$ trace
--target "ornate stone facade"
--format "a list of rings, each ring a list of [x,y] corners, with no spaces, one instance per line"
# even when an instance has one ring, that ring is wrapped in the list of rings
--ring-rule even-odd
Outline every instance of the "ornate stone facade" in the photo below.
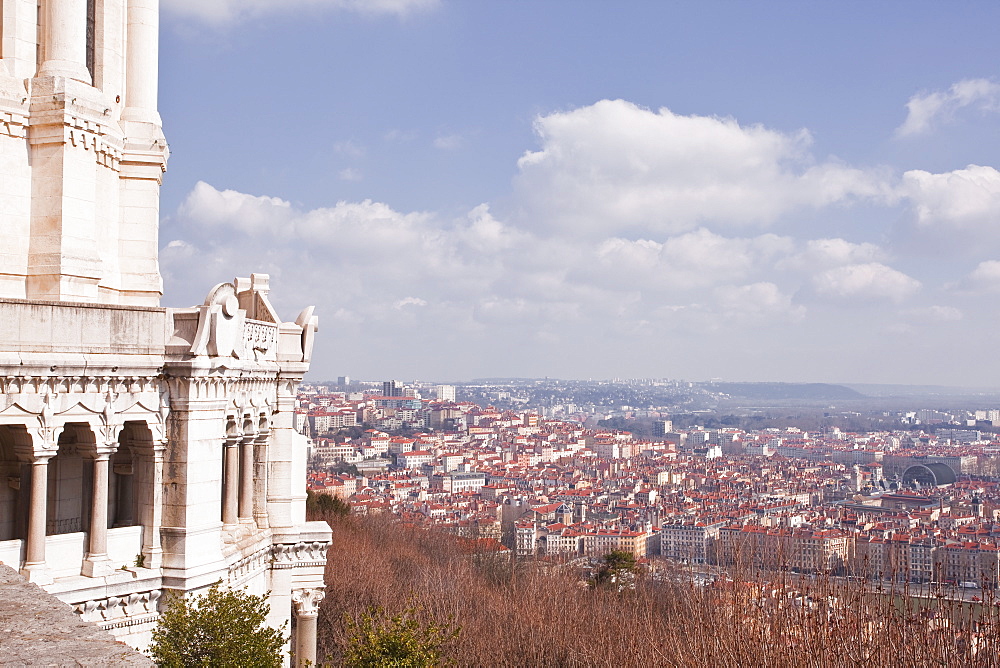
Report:
[[[309,365],[317,321],[310,306],[293,322],[282,322],[268,300],[268,276],[256,274],[214,287],[201,305],[185,309],[161,309],[157,241],[159,184],[168,158],[156,106],[158,0],[0,0],[0,297],[0,559],[69,604],[82,616],[140,649],[147,644],[168,590],[194,594],[218,581],[271,597],[271,624],[281,627],[297,611],[295,649],[299,660],[315,660],[315,605],[322,597],[325,554],[331,538],[327,524],[305,522],[305,443],[292,427],[295,391]]]

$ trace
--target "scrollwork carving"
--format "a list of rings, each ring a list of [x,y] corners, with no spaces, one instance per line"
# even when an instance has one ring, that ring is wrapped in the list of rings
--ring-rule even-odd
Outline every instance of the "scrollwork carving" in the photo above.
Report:
[[[318,615],[319,607],[320,602],[325,598],[325,590],[322,588],[307,588],[294,590],[292,594],[292,601],[295,606],[296,614],[301,617],[314,616]]]

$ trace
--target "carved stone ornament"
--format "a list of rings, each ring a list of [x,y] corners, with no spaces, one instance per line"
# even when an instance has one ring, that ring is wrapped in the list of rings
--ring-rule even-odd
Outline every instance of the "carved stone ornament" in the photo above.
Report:
[[[298,616],[317,616],[320,602],[325,598],[325,591],[321,588],[310,588],[306,589],[298,589],[293,591],[292,598]]]

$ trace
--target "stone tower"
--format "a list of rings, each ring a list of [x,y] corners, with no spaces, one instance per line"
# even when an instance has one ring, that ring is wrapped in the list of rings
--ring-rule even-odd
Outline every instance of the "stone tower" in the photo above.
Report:
[[[0,185],[0,227],[4,232],[4,246],[0,256],[0,296],[6,297],[115,304],[157,306],[162,291],[157,262],[157,241],[159,186],[168,155],[157,106],[158,0],[3,0],[0,47],[0,163],[5,173]]]
[[[160,309],[161,283],[157,262],[159,189],[168,154],[157,109],[158,0],[0,0],[0,482],[0,559],[72,606],[79,614],[140,649],[147,646],[167,590],[193,594],[218,581],[259,594],[270,592],[272,625],[296,620],[293,644],[297,661],[315,660],[315,629],[330,531],[326,524],[305,522],[305,441],[292,427],[296,387],[308,369],[317,322],[310,306],[292,322],[282,322],[269,300],[268,276],[255,274],[211,287],[203,303],[187,309]]]

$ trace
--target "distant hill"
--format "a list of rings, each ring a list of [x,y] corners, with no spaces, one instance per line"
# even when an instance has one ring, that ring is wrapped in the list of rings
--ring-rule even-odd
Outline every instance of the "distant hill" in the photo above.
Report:
[[[559,379],[551,378],[517,377],[487,377],[483,378],[474,378],[468,381],[460,381],[455,384],[512,384],[530,382],[556,381]]]
[[[758,400],[840,400],[863,399],[867,396],[846,386],[822,383],[788,383],[712,382],[703,384],[702,388],[711,392],[727,394],[734,398],[740,398]]]
[[[981,397],[994,397],[1000,395],[1000,388],[992,387],[960,387],[936,385],[867,384],[855,383],[846,383],[846,387],[857,390],[870,397],[893,397],[958,398]]]

